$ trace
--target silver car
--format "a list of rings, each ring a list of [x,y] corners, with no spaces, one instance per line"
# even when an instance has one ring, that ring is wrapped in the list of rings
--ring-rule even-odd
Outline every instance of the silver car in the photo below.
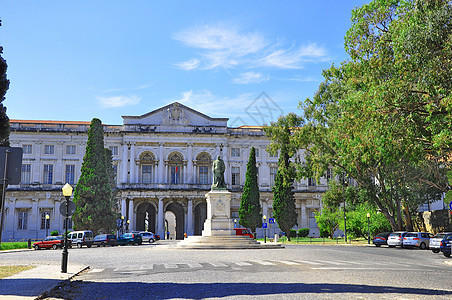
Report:
[[[412,247],[416,247],[423,250],[428,248],[430,239],[433,235],[429,233],[423,232],[409,232],[404,236],[403,241],[403,247],[408,248]]]
[[[403,248],[403,240],[404,236],[408,233],[405,231],[396,231],[398,232],[393,232],[389,235],[387,239],[387,243],[389,247],[402,246]]]
[[[452,232],[446,232],[444,233],[439,233],[434,236],[435,237],[430,238],[429,244],[429,248],[435,253],[439,253],[440,251],[440,244],[443,239],[447,238],[452,237]]]

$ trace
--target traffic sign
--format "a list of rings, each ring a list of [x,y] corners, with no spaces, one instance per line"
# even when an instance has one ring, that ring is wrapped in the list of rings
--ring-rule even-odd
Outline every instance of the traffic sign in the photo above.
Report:
[[[76,209],[76,205],[72,201],[68,201],[68,203],[69,204],[66,204],[67,201],[64,201],[60,206],[60,213],[64,216],[66,216],[66,205],[69,205],[68,206],[68,216],[72,216],[74,213]]]
[[[267,223],[263,223],[262,226],[262,228],[267,228]]]
[[[270,224],[274,224],[275,223],[275,219],[273,218],[269,218],[269,222]]]
[[[452,210],[452,200],[449,204],[450,209]]]

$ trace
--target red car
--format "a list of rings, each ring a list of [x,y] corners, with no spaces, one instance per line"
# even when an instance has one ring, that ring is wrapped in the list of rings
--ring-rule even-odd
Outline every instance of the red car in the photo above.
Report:
[[[63,248],[64,244],[64,238],[61,236],[48,236],[42,241],[37,242],[33,243],[33,248],[36,250],[38,250],[42,248],[44,249],[47,248],[47,249],[51,248],[55,250],[59,248]]]
[[[251,237],[249,238],[254,238],[254,235],[252,234],[250,229],[246,228],[234,228],[236,233],[236,235],[243,235]]]

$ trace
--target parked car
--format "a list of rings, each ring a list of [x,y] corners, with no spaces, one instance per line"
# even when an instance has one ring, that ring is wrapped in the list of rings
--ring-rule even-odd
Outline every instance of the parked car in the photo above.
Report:
[[[398,232],[393,232],[388,236],[387,241],[388,246],[392,248],[392,247],[401,246],[403,247],[403,240],[404,236],[408,233],[405,231],[396,231]]]
[[[243,235],[251,237],[249,238],[254,238],[254,236],[250,229],[246,228],[234,228],[236,233],[236,235]]]
[[[85,245],[89,248],[92,246],[94,238],[93,232],[91,231],[76,231],[68,234],[68,239],[70,239],[72,243],[72,245],[77,245],[78,249]]]
[[[105,247],[106,245],[115,246],[117,245],[117,239],[115,235],[113,234],[102,234],[94,237],[93,244],[94,245]]]
[[[136,233],[126,233],[122,235],[117,239],[117,244],[120,245],[131,245],[136,244],[141,245],[142,243],[142,237],[140,234]]]
[[[440,244],[443,239],[448,239],[446,238],[452,237],[452,232],[446,232],[444,233],[439,233],[432,237],[429,242],[429,247],[432,251],[434,253],[439,253],[440,251]]]
[[[61,236],[49,236],[44,239],[44,240],[33,243],[33,247],[35,250],[44,249],[49,249],[51,248],[55,250],[59,248],[63,248],[64,244],[64,238]]]
[[[387,241],[388,237],[390,234],[390,232],[382,232],[384,233],[377,234],[373,239],[373,243],[376,247],[380,247],[382,245],[387,245]]]
[[[143,241],[146,241],[150,243],[154,243],[156,241],[156,237],[155,237],[154,233],[150,232],[140,232],[140,234],[142,237]]]
[[[403,247],[407,248],[416,247],[417,247],[422,250],[427,249],[429,245],[429,241],[430,239],[433,235],[429,233],[423,232],[409,232],[404,236],[403,241]]]
[[[452,249],[451,248],[452,240],[452,236],[448,236],[440,242],[440,250],[446,258],[451,256]]]

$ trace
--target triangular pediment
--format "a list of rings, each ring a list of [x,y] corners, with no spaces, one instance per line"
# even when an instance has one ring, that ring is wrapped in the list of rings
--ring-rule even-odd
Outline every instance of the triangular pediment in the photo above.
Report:
[[[177,102],[175,102],[140,116],[122,116],[124,121],[124,125],[140,125],[163,126],[203,126],[226,127],[227,125],[228,118],[212,118],[200,112]]]

